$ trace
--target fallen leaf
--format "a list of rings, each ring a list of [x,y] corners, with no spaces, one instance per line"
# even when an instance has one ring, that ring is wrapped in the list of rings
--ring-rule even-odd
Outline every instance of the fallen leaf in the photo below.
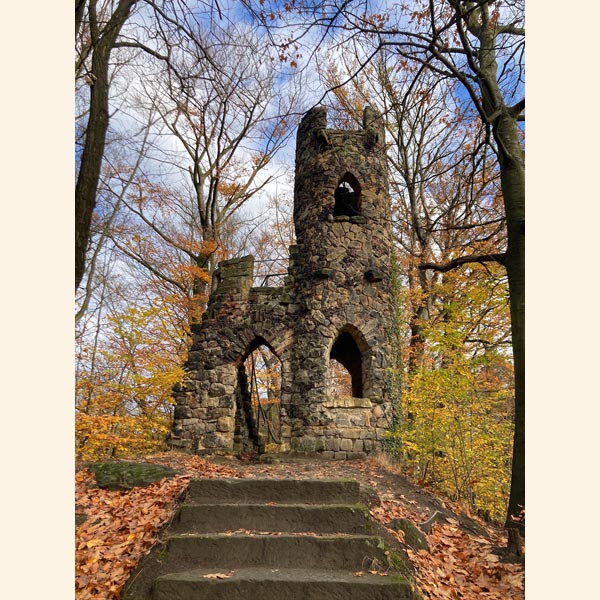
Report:
[[[202,577],[208,579],[225,579],[229,578],[233,575],[233,571],[231,571],[227,573],[212,573],[203,575]]]

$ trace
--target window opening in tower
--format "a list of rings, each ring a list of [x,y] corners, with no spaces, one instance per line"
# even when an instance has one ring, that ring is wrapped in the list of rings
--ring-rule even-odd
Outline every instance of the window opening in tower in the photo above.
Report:
[[[341,364],[350,376],[351,380],[352,397],[359,398],[363,398],[363,359],[362,354],[352,335],[346,331],[343,331],[336,340],[331,349],[330,356],[330,360],[334,360]]]
[[[343,180],[336,189],[334,196],[335,202],[333,216],[356,216],[360,215],[359,200],[359,194],[349,182],[345,180]]]

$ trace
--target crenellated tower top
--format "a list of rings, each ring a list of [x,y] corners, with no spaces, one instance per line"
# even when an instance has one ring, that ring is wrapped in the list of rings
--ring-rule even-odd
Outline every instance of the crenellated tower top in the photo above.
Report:
[[[307,113],[300,124],[297,135],[294,204],[294,219],[297,244],[302,247],[304,262],[311,261],[323,268],[340,268],[340,260],[345,259],[364,271],[373,267],[380,269],[388,266],[391,235],[390,206],[386,165],[384,124],[380,113],[368,105],[364,110],[362,128],[357,130],[327,129],[327,111],[325,107],[316,107]],[[366,240],[360,252],[352,251],[357,239]]]

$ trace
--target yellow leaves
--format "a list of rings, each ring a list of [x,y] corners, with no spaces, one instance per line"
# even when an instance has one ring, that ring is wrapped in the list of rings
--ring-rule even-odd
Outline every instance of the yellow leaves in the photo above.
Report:
[[[162,450],[169,430],[173,386],[182,381],[184,374],[182,366],[185,356],[184,333],[173,328],[172,307],[167,303],[157,302],[150,306],[130,306],[120,313],[115,311],[108,319],[108,326],[94,351],[94,360],[81,363],[76,383],[76,411],[75,428],[78,459],[95,460],[117,455],[143,453]]]
[[[436,491],[451,495],[468,504],[471,510],[481,509],[497,520],[504,518],[510,479],[510,454],[512,435],[512,424],[506,411],[508,404],[500,398],[508,399],[511,390],[509,377],[503,380],[504,389],[494,391],[488,370],[493,363],[470,359],[464,356],[461,345],[449,346],[440,338],[445,366],[429,369],[427,365],[411,374],[403,397],[404,413],[410,415],[410,419],[405,419],[396,434],[402,444],[405,471],[423,484],[432,486]]]
[[[401,445],[405,473],[419,482],[467,504],[472,511],[481,510],[494,519],[503,520],[509,491],[512,432],[510,413],[513,391],[511,355],[494,347],[494,342],[509,335],[509,314],[503,299],[505,284],[501,279],[491,278],[486,270],[477,266],[469,274],[459,270],[448,273],[431,283],[428,289],[416,286],[416,292],[406,292],[402,298],[406,323],[404,327],[419,325],[422,338],[418,344],[407,344],[402,359],[413,358],[416,366],[404,379],[402,402],[403,422],[395,434]],[[428,306],[428,316],[417,321],[412,317],[420,306]]]
[[[226,573],[212,573],[203,575],[202,578],[209,579],[226,579],[231,577],[234,573],[234,571],[230,571]]]

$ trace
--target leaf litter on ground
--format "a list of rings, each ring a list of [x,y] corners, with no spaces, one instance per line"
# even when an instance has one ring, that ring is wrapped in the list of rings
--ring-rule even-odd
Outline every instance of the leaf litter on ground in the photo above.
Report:
[[[102,490],[96,487],[93,475],[85,468],[76,473],[76,511],[86,515],[86,520],[76,528],[76,600],[119,600],[123,586],[139,561],[157,541],[161,530],[173,516],[182,495],[192,477],[209,478],[229,477],[320,478],[353,477],[363,486],[372,488],[376,478],[380,503],[370,508],[372,517],[400,542],[404,544],[404,533],[386,527],[395,518],[406,518],[416,525],[430,518],[429,509],[417,501],[421,494],[424,499],[432,495],[425,490],[414,489],[413,499],[394,488],[406,480],[372,460],[346,462],[315,461],[302,468],[292,468],[284,463],[264,465],[232,462],[231,466],[198,457],[175,452],[167,452],[138,459],[170,466],[179,470],[181,475],[164,479],[147,487],[135,488],[127,492]],[[483,535],[470,532],[459,525],[460,507],[447,501],[440,501],[446,512],[453,512],[457,518],[446,516],[442,523],[434,523],[427,537],[430,551],[407,549],[407,555],[414,566],[416,583],[425,599],[496,600],[524,600],[524,568],[522,563],[505,562],[501,558],[501,549],[506,547],[506,535],[500,527],[477,521]],[[216,578],[231,577],[231,572],[211,574]],[[386,483],[385,475],[396,477]],[[356,571],[355,576],[361,577],[364,571]]]
[[[77,600],[119,600],[121,591],[129,576],[140,560],[148,552],[158,539],[159,532],[172,517],[176,509],[178,500],[187,487],[191,477],[241,477],[238,471],[193,456],[165,453],[157,456],[143,457],[145,461],[166,464],[182,471],[181,475],[163,479],[146,487],[137,487],[127,491],[110,491],[95,487],[94,475],[85,468],[76,473],[76,512],[86,515],[86,520],[76,528],[75,551],[75,579]]]

